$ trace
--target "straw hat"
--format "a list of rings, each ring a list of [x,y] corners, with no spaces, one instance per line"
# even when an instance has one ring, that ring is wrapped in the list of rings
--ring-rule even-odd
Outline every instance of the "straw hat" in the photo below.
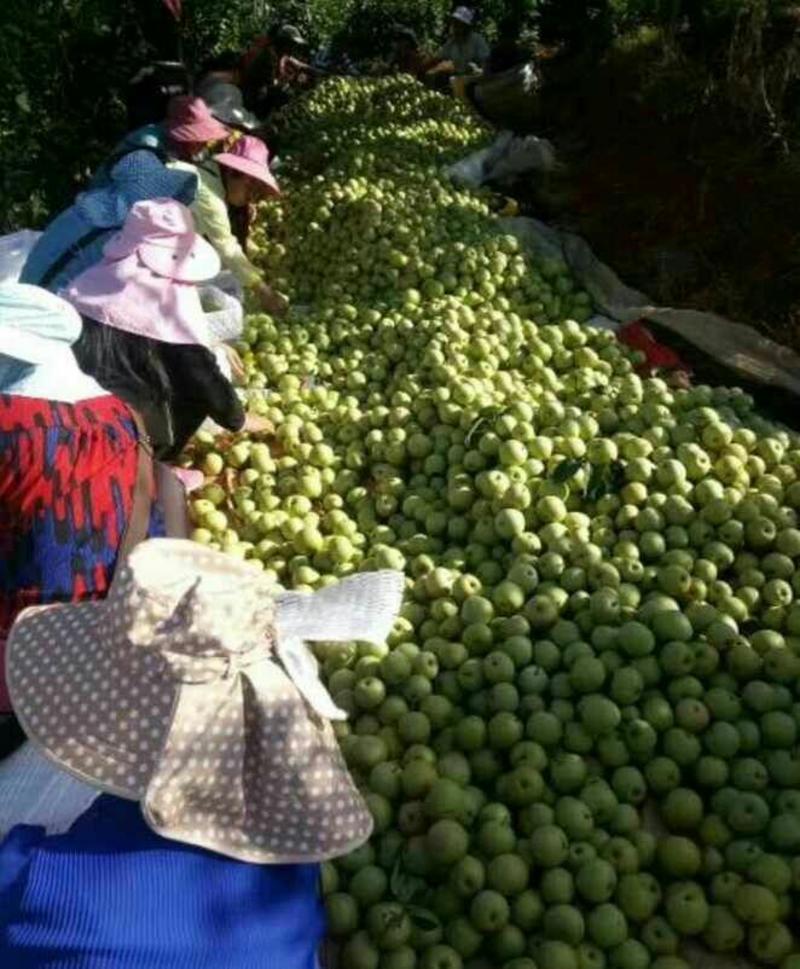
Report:
[[[368,840],[373,820],[348,774],[327,717],[343,717],[318,679],[316,663],[306,641],[384,640],[399,608],[404,581],[401,572],[359,574],[312,595],[281,593],[249,565],[185,540],[156,539],[139,545],[115,578],[107,600],[24,610],[12,629],[7,647],[7,673],[14,709],[30,738],[57,764],[85,782],[122,797],[139,800],[148,825],[164,837],[208,848],[233,858],[256,863],[294,863],[319,861],[345,854]]]

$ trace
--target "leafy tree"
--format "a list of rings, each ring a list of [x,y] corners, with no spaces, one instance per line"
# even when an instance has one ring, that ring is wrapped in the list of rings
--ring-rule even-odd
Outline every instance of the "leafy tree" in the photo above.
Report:
[[[179,31],[161,0],[0,0],[0,231],[39,225],[71,200],[86,175],[125,126],[123,95],[127,80],[150,59],[181,57],[194,69],[213,51],[244,46],[271,23],[294,22],[315,42],[338,39],[356,58],[385,53],[387,24],[394,20],[409,25],[430,46],[440,41],[452,0],[183,0],[184,17]],[[537,17],[545,41],[559,43],[595,58],[602,56],[615,34],[649,24],[661,30],[709,73],[709,89],[727,90],[730,104],[750,123],[769,128],[773,138],[786,143],[782,119],[787,91],[798,72],[798,24],[788,0],[474,0],[482,29],[492,38],[512,38]]]

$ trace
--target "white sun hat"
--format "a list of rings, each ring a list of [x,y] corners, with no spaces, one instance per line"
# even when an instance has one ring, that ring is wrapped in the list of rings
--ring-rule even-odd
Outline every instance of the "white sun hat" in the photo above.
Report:
[[[82,333],[82,321],[76,309],[61,298],[38,286],[14,282],[0,283],[0,359],[20,365],[0,368],[0,392],[14,396],[45,399],[71,403],[106,395],[106,391],[92,378],[82,372],[71,349]]]

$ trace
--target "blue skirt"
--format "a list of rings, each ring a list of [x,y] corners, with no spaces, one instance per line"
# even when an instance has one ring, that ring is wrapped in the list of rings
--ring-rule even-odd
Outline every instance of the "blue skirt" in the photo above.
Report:
[[[205,850],[161,838],[146,826],[136,803],[102,795],[65,835],[47,836],[40,827],[16,826],[0,845],[0,966],[12,969],[315,969],[325,930],[318,865],[262,866],[238,862]]]

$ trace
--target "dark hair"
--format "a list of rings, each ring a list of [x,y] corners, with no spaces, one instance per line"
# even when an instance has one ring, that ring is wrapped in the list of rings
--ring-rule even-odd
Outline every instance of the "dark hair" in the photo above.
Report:
[[[170,406],[173,441],[172,446],[165,452],[164,457],[170,459],[177,457],[206,418],[210,417],[218,424],[230,431],[240,431],[245,421],[245,411],[235,389],[219,368],[215,357],[205,346],[161,344],[160,356],[173,390]]]
[[[228,430],[239,430],[244,422],[244,412],[235,390],[219,369],[212,353],[205,347],[193,345],[175,345],[125,332],[84,317],[83,332],[72,349],[81,369],[94,378],[107,390],[141,413],[147,427],[157,458],[168,459],[175,458],[208,415]]]
[[[170,398],[172,391],[170,381],[160,355],[158,341],[125,332],[83,316],[83,327],[81,335],[73,347],[73,352],[82,370],[94,378],[107,390],[136,405],[133,401],[150,404],[159,403]]]
[[[157,62],[145,67],[129,81],[125,97],[129,130],[133,130],[146,124],[161,122],[166,115],[169,100],[176,95],[188,93],[190,86],[189,74],[184,64]]]
[[[81,369],[96,380],[107,391],[118,397],[140,414],[146,426],[156,455],[160,457],[173,448],[175,441],[171,404],[173,389],[157,341],[124,332],[83,316],[82,334],[73,346],[73,352]]]

